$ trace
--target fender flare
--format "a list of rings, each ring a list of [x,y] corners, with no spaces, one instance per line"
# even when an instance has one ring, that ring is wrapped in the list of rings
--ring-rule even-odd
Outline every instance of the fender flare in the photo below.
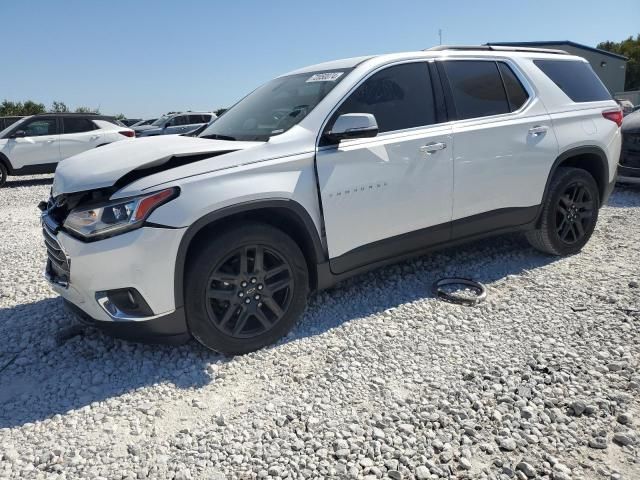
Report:
[[[285,209],[297,218],[300,225],[304,227],[306,234],[311,241],[315,264],[326,261],[327,255],[320,238],[319,234],[309,213],[301,204],[291,199],[281,198],[250,201],[219,209],[209,213],[197,220],[187,229],[180,242],[176,259],[174,274],[174,292],[175,308],[184,306],[184,276],[188,251],[193,240],[204,228],[213,223],[242,213],[268,209]]]
[[[597,156],[600,160],[600,164],[602,169],[603,186],[598,185],[601,189],[601,195],[606,191],[607,187],[610,183],[609,174],[609,166],[606,154],[600,147],[594,146],[582,146],[569,149],[558,156],[551,167],[546,183],[542,199],[542,204],[547,196],[551,181],[556,171],[561,165],[563,163],[570,158],[582,155],[588,154]]]

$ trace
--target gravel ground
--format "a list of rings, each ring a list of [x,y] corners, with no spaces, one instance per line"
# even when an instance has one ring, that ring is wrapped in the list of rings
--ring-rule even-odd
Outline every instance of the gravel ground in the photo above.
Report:
[[[35,205],[47,196],[51,180],[14,179],[0,196],[0,478],[184,479],[263,478],[521,478],[586,479],[599,478],[640,479],[640,189],[618,189],[602,212],[595,236],[580,255],[559,260],[538,254],[518,236],[503,237],[449,250],[365,275],[312,298],[301,324],[278,345],[243,357],[223,358],[193,343],[178,348],[125,343],[74,323],[41,277],[44,255]],[[444,275],[467,275],[488,284],[488,300],[478,307],[463,307],[437,301],[429,291],[432,281]]]

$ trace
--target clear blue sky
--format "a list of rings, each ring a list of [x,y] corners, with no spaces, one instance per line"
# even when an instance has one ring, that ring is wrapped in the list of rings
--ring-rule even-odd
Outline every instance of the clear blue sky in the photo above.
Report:
[[[337,58],[424,48],[438,44],[438,28],[443,30],[443,43],[474,44],[496,41],[569,40],[592,46],[603,40],[620,40],[640,32],[640,1],[622,0],[613,2],[584,0],[490,1],[317,0],[226,0],[176,0],[86,1],[0,0],[0,14],[3,43],[0,72],[0,99],[20,100],[31,99],[50,105],[53,100],[63,101],[73,108],[82,105],[99,107],[103,113],[122,113],[131,117],[156,115],[170,110],[191,109],[209,110],[229,105],[252,89],[276,75],[306,65]]]

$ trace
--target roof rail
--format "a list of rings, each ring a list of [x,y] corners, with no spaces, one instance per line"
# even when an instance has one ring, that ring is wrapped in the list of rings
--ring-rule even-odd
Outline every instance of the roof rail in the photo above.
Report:
[[[495,51],[518,52],[532,52],[554,54],[569,55],[569,53],[563,50],[555,49],[550,49],[530,47],[520,47],[502,46],[487,44],[483,45],[441,45],[425,49],[422,51],[441,51],[448,50],[465,51],[469,50],[476,51]]]

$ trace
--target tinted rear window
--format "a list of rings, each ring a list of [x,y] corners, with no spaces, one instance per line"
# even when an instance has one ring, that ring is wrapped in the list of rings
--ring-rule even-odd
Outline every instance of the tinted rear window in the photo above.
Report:
[[[534,60],[535,65],[539,68],[574,102],[587,102],[609,100],[612,98],[609,92],[597,76],[589,64],[581,61],[559,60]]]
[[[511,111],[515,111],[522,107],[528,99],[528,94],[519,80],[509,66],[502,62],[498,62],[498,66],[500,70],[504,84],[511,110]]]
[[[499,71],[495,62],[489,61],[454,60],[443,62],[446,73],[453,95],[458,119],[464,119],[508,113],[510,109]]]

